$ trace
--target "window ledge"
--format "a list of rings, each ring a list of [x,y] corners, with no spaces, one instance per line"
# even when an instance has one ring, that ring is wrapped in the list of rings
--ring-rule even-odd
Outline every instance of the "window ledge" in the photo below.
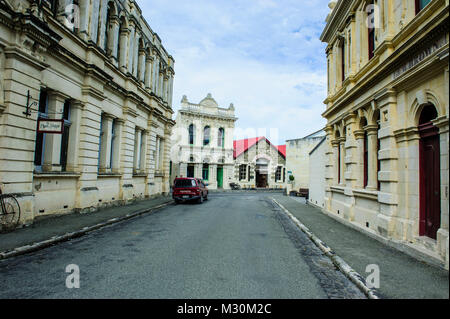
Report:
[[[117,178],[122,176],[122,174],[118,173],[98,173],[98,177],[103,178]]]
[[[352,191],[355,197],[368,198],[366,199],[378,200],[378,194],[379,192],[375,190],[361,189],[353,189]]]
[[[149,175],[146,173],[135,173],[134,172],[133,177],[146,177]]]
[[[80,173],[70,172],[36,172],[36,171],[33,173],[34,177],[41,178],[78,178],[82,175]]]

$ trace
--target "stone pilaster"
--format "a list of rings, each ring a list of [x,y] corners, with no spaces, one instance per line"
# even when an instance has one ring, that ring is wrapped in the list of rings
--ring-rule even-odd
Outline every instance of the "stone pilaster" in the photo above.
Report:
[[[61,163],[60,165],[61,154],[60,147],[61,149],[62,134],[46,134],[45,143],[45,148],[43,166],[43,170],[49,172],[56,172],[61,171]],[[65,101],[68,97],[60,93],[55,91],[50,91],[48,97],[48,109],[49,119],[62,119],[62,115]]]

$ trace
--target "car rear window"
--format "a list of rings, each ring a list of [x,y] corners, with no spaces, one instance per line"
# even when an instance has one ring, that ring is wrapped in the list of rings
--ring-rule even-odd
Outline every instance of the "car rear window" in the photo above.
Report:
[[[176,180],[174,186],[178,188],[184,188],[195,187],[197,186],[195,180],[192,180],[186,179],[184,180]]]

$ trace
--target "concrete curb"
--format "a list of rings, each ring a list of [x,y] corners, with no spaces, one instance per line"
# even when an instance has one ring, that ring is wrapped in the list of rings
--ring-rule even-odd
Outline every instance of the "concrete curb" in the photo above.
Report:
[[[280,207],[288,216],[314,243],[326,256],[330,258],[334,265],[357,286],[369,299],[379,299],[381,298],[376,290],[367,286],[363,277],[349,266],[349,265],[321,240],[315,235],[303,224],[292,214],[282,205],[273,198],[272,197],[272,201]]]
[[[63,235],[55,236],[47,240],[16,248],[12,250],[4,252],[0,252],[0,260],[4,260],[10,258],[26,254],[33,252],[73,239],[81,237],[89,233],[100,229],[110,225],[114,224],[137,217],[157,210],[167,206],[171,204],[173,200],[171,200],[159,205],[150,208],[144,209],[125,215],[125,216],[113,218],[101,223],[91,226],[85,227],[80,230],[73,232],[67,233]]]

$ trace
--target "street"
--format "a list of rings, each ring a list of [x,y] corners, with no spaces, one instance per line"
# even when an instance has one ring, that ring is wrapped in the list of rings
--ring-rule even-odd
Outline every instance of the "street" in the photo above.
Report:
[[[232,193],[210,194],[209,200],[200,205],[193,203],[169,206],[159,211],[101,229],[81,238],[30,254],[0,262],[0,298],[147,298],[184,299],[235,298],[250,299],[282,298],[291,299],[314,298],[366,298],[299,229],[272,203],[270,193],[243,193]],[[66,287],[67,265],[78,265],[80,272],[80,288],[70,289]]]

